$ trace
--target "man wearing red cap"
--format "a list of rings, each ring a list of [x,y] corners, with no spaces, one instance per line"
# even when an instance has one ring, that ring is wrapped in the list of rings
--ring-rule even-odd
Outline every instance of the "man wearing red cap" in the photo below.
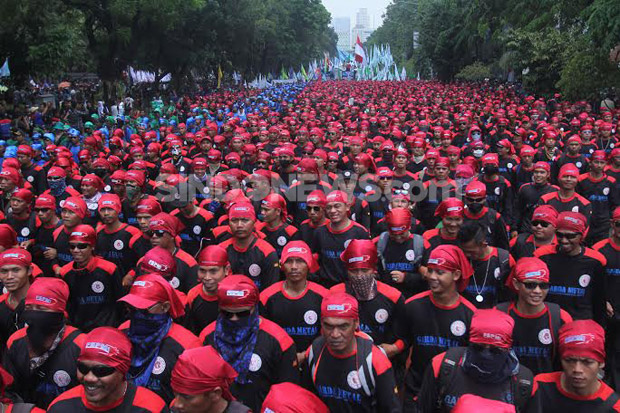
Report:
[[[181,198],[172,202],[177,208],[171,211],[170,215],[177,217],[180,221],[184,228],[180,231],[179,236],[181,239],[181,248],[193,257],[198,253],[205,243],[209,242],[212,237],[212,229],[216,224],[213,214],[205,209],[196,205],[196,198],[191,195],[189,199],[184,199],[184,195],[181,190]],[[181,183],[179,189],[187,183]]]
[[[136,215],[137,211],[137,205],[141,200],[151,198],[156,200],[155,196],[144,194],[143,192],[146,182],[145,172],[141,170],[131,170],[125,173],[124,182],[126,197],[122,199],[121,220],[126,223],[133,226],[138,226]]]
[[[7,213],[10,207],[11,194],[15,191],[19,189],[22,183],[21,177],[16,169],[5,165],[0,172],[0,187],[1,191],[0,204],[2,213]]]
[[[219,313],[218,318],[201,332],[200,339],[205,344],[212,345],[236,371],[238,375],[231,387],[231,393],[254,411],[258,411],[270,388],[274,384],[282,382],[297,382],[298,375],[295,344],[285,331],[275,323],[260,316],[258,311],[259,291],[254,281],[243,275],[229,275],[220,282],[218,288]]]
[[[96,234],[94,229],[87,225],[78,225],[72,231],[69,237],[69,247],[74,260],[61,268],[60,275],[68,284],[71,294],[67,309],[71,323],[83,331],[88,332],[96,327],[118,325],[120,315],[116,301],[122,295],[121,276],[116,265],[95,255]]]
[[[433,175],[432,179],[425,181],[423,192],[419,196],[420,200],[417,205],[420,219],[426,228],[435,228],[439,221],[437,217],[436,211],[440,203],[444,200],[456,196],[456,182],[449,177],[449,162],[447,158],[440,157],[436,161],[433,168]]]
[[[463,293],[464,296],[478,308],[491,308],[499,302],[506,300],[505,282],[515,263],[507,250],[490,246],[486,239],[488,230],[478,222],[471,221],[464,224],[459,231],[458,238],[459,246],[472,262],[474,273],[471,281]]]
[[[6,292],[0,296],[0,341],[3,352],[8,338],[18,329],[24,327],[24,322],[22,316],[24,309],[24,300],[31,283],[32,278],[32,259],[30,254],[27,250],[15,248],[11,248],[0,253],[0,279]]]
[[[605,280],[604,268],[606,264],[606,259],[602,254],[582,245],[588,230],[586,220],[582,214],[575,212],[563,212],[558,215],[556,229],[557,245],[548,245],[538,248],[533,255],[539,258],[547,264],[550,272],[550,288],[547,299],[551,302],[557,303],[575,319],[592,319],[604,325],[606,321],[605,309],[606,303]]]
[[[84,338],[77,364],[77,377],[80,384],[57,397],[49,406],[47,412],[88,411],[107,412],[122,411],[159,413],[168,411],[166,404],[157,394],[141,386],[137,386],[126,379],[130,365],[132,345],[125,335],[117,329],[109,327],[100,327],[87,334]]]
[[[175,396],[171,406],[175,413],[209,413],[213,412],[232,413],[248,413],[252,411],[246,406],[235,400],[230,391],[230,387],[238,374],[217,352],[212,346],[205,346],[184,351],[179,358],[172,373],[171,383]]]
[[[307,195],[306,202],[306,210],[309,218],[305,220],[299,225],[300,238],[308,244],[312,243],[314,235],[316,229],[325,225],[328,223],[325,210],[326,208],[326,197],[324,192],[320,190],[314,190]]]
[[[99,256],[115,264],[123,277],[131,270],[135,267],[139,257],[144,255],[150,248],[150,243],[146,242],[141,231],[135,227],[121,222],[119,216],[122,207],[120,198],[115,194],[103,194],[99,200],[98,205],[98,210],[101,217],[102,225],[97,230],[96,250]]]
[[[252,204],[245,202],[231,204],[228,215],[230,229],[233,237],[219,245],[227,251],[233,273],[247,275],[253,280],[261,291],[279,280],[279,269],[278,256],[274,248],[266,241],[257,237],[254,233],[256,217]]]
[[[394,174],[392,170],[387,167],[379,167],[376,176],[377,182],[377,186],[364,194],[362,199],[367,202],[370,213],[370,229],[371,236],[378,236],[382,231],[382,226],[377,223],[384,218],[385,214],[389,209],[390,199],[392,195],[393,179]]]
[[[33,189],[36,194],[41,194],[47,189],[45,171],[38,165],[34,165],[33,159],[35,155],[34,150],[31,146],[25,145],[20,145],[17,150],[17,158],[20,164],[22,176],[23,176],[25,180],[31,184]]]
[[[401,412],[401,403],[398,397],[396,384],[391,364],[387,357],[372,341],[367,335],[359,332],[360,327],[358,304],[355,298],[343,292],[332,293],[323,299],[321,306],[321,336],[314,341],[309,349],[307,358],[308,368],[303,370],[303,386],[316,393],[332,412]]]
[[[283,195],[288,205],[288,211],[293,219],[293,225],[297,227],[308,217],[307,210],[307,198],[310,193],[316,190],[321,191],[325,193],[329,192],[332,188],[330,184],[321,180],[317,163],[313,158],[303,158],[297,166],[297,180],[288,189]]]
[[[299,239],[300,234],[298,230],[295,226],[288,224],[287,219],[288,215],[287,210],[287,205],[285,199],[280,195],[273,193],[264,198],[261,202],[260,213],[261,222],[256,225],[256,229],[265,234],[265,239],[275,250],[278,256],[281,256],[283,248],[289,241]]]
[[[327,225],[317,228],[315,232],[313,241],[311,245],[312,250],[319,253],[319,261],[320,269],[318,279],[318,283],[327,288],[346,280],[346,270],[343,262],[341,261],[340,256],[348,244],[352,239],[368,239],[368,231],[364,227],[350,219],[348,215],[350,210],[349,197],[344,191],[334,191],[326,196],[326,208],[327,216],[330,221]]]
[[[62,226],[58,227],[53,233],[53,248],[49,247],[45,252],[45,258],[51,261],[53,269],[56,275],[60,275],[60,269],[73,260],[69,246],[69,238],[74,229],[79,225],[81,225],[87,213],[87,207],[84,201],[81,197],[70,197],[62,202],[62,213],[61,211]]]
[[[10,199],[10,207],[6,214],[5,220],[17,233],[17,241],[24,247],[31,245],[35,235],[35,230],[40,224],[36,215],[32,210],[33,194],[28,189],[22,188],[12,192]]]
[[[128,372],[128,378],[136,385],[146,387],[159,395],[166,403],[170,403],[174,397],[170,382],[173,369],[180,355],[187,349],[199,347],[200,343],[196,336],[173,320],[182,318],[184,314],[184,306],[178,294],[170,284],[161,275],[153,273],[136,278],[128,294],[117,301],[126,303],[129,307],[129,319],[118,327],[126,333],[133,347],[130,366]]]
[[[177,246],[176,238],[183,227],[183,225],[178,218],[165,213],[161,213],[152,217],[149,224],[151,235],[151,245],[161,247],[167,250],[174,255],[176,262],[176,273],[169,281],[174,288],[186,294],[191,288],[197,284],[197,272],[198,266],[196,260],[189,254]]]
[[[505,313],[492,309],[474,311],[469,332],[469,345],[465,347],[454,347],[434,357],[426,370],[418,400],[418,412],[450,412],[465,393],[514,405],[517,411],[526,411],[532,390],[533,374],[528,368],[520,364],[512,348],[513,319]]]
[[[557,159],[552,163],[552,181],[556,183],[559,171],[565,164],[574,164],[579,170],[580,174],[586,173],[588,166],[588,158],[591,153],[584,154],[581,138],[577,135],[573,135],[566,140],[566,151]]]
[[[405,304],[405,320],[399,327],[399,334],[404,340],[407,347],[411,346],[410,362],[405,379],[404,411],[413,411],[423,378],[424,371],[432,358],[452,347],[467,345],[471,318],[476,308],[459,293],[465,289],[474,271],[461,249],[453,245],[440,245],[431,252],[428,265],[428,271],[424,277],[429,289],[408,299]]]
[[[549,183],[550,177],[550,167],[548,163],[540,161],[533,165],[532,181],[520,186],[517,192],[517,196],[515,208],[515,222],[518,223],[518,227],[514,229],[522,233],[527,232],[531,232],[530,225],[532,215],[540,200],[543,195],[558,191],[557,187],[553,186]]]
[[[517,294],[516,301],[497,304],[496,308],[510,315],[515,320],[515,326],[513,332],[513,348],[521,363],[530,369],[535,374],[550,372],[555,370],[559,366],[558,347],[558,338],[559,330],[562,325],[572,321],[572,317],[555,303],[545,303],[549,287],[549,270],[546,264],[538,258],[532,257],[526,257],[518,260],[513,272],[507,281],[507,286]]]
[[[559,337],[559,354],[561,359],[562,371],[542,374],[536,376],[531,403],[528,412],[620,412],[620,396],[599,378],[605,365],[605,332],[602,327],[592,320],[579,320],[564,325],[560,330]]]
[[[388,228],[372,241],[377,245],[377,251],[381,264],[379,271],[382,281],[396,288],[406,296],[410,296],[427,288],[419,272],[424,254],[424,240],[422,236],[411,232],[413,218],[409,208],[396,207],[389,210],[386,215],[385,222]]]
[[[10,389],[28,403],[33,403],[38,407],[45,409],[52,400],[63,392],[77,385],[76,362],[84,337],[79,330],[68,324],[65,318],[65,310],[69,296],[69,289],[65,282],[57,278],[40,277],[29,287],[25,300],[25,309],[21,316],[28,326],[20,329],[9,338],[3,364],[6,369],[15,379]]]
[[[593,152],[590,158],[589,172],[580,176],[576,191],[590,202],[592,210],[590,221],[590,230],[588,233],[586,241],[587,245],[591,245],[605,238],[609,235],[610,227],[610,218],[614,209],[620,205],[620,196],[615,178],[607,175],[604,171],[607,164],[607,154],[603,150],[598,150]]]
[[[476,180],[481,182],[486,186],[487,202],[487,206],[498,212],[506,219],[506,222],[511,229],[515,224],[513,215],[514,203],[514,190],[511,182],[499,173],[499,160],[497,154],[490,153],[483,156],[481,160],[482,174]]]
[[[585,217],[587,222],[589,222],[592,211],[591,203],[585,198],[576,192],[576,188],[579,176],[579,171],[575,165],[571,164],[565,164],[560,170],[558,176],[559,191],[548,193],[542,196],[539,201],[539,205],[552,205],[559,213],[564,212],[575,212],[580,213]]]
[[[65,202],[69,197],[76,197],[81,198],[81,194],[75,189],[67,185],[67,173],[61,166],[52,166],[47,173],[47,181],[49,189],[42,193],[46,194],[50,194],[55,197],[57,205],[56,204],[57,213],[59,213]]]
[[[318,272],[318,265],[308,245],[302,241],[291,241],[283,249],[281,260],[281,270],[284,274],[286,280],[275,283],[260,293],[261,314],[268,319],[276,323],[286,331],[293,340],[298,351],[298,361],[302,363],[305,351],[316,337],[320,334],[319,327],[319,318],[321,301],[328,294],[328,290],[317,284],[308,280],[308,274]]]
[[[329,413],[327,406],[313,393],[293,383],[280,383],[272,386],[261,408],[261,413],[273,413],[277,412],[296,413],[304,413],[310,411],[314,413]]]
[[[424,274],[426,270],[426,265],[431,251],[438,246],[445,244],[456,245],[458,242],[457,237],[460,229],[464,221],[464,205],[462,201],[456,198],[448,198],[440,203],[435,213],[441,220],[441,227],[430,229],[424,232],[423,236],[424,240],[424,253],[421,270],[421,274]]]
[[[401,188],[405,190],[411,190],[413,183],[416,179],[414,172],[407,169],[409,160],[409,154],[406,148],[402,146],[399,146],[394,153],[394,166],[393,170],[394,174],[394,182],[393,184],[395,188]]]
[[[506,224],[500,213],[491,208],[486,207],[486,187],[481,181],[471,181],[465,188],[465,197],[464,222],[476,221],[487,228],[487,242],[492,246],[504,249],[508,249],[509,245],[508,235],[506,231]]]
[[[534,210],[530,222],[530,232],[521,233],[515,238],[511,239],[510,244],[510,254],[516,261],[523,257],[532,257],[537,248],[547,245],[555,245],[557,242],[555,235],[558,213],[551,205],[540,205]]]
[[[217,245],[210,245],[201,251],[197,259],[198,265],[198,270],[197,274],[199,283],[190,290],[187,296],[187,301],[185,321],[185,326],[197,335],[208,325],[216,320],[218,314],[217,289],[219,284],[225,277],[231,273],[231,268],[226,250]]]

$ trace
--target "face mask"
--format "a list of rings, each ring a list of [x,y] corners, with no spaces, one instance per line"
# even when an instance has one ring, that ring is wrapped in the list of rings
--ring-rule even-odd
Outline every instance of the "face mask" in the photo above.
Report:
[[[480,140],[481,136],[481,134],[476,132],[477,133],[472,133],[472,135],[471,135],[473,140]]]
[[[152,314],[147,311],[135,310],[131,317],[131,321],[129,331],[130,335],[134,336],[148,337],[154,335],[159,332],[161,328],[166,325],[170,317],[168,313],[160,314]]]
[[[375,297],[377,292],[376,281],[373,276],[361,276],[356,277],[349,277],[349,284],[355,295],[358,300],[363,301],[367,301],[371,300]]]
[[[60,195],[65,190],[66,186],[66,185],[64,177],[63,179],[55,180],[48,180],[48,183],[50,190],[51,193],[56,196]]]
[[[474,157],[479,158],[483,156],[484,154],[484,150],[480,149],[476,149],[472,151],[474,156]]]
[[[470,203],[472,204],[468,204],[467,207],[473,214],[478,214],[483,209],[484,205],[483,203]]]
[[[518,371],[519,364],[518,360],[512,351],[502,351],[500,352],[494,351],[489,348],[485,348],[481,350],[468,347],[463,362],[463,368],[466,374],[481,383],[499,383],[503,382]]]
[[[126,186],[126,195],[128,199],[134,199],[136,195],[137,195],[139,191],[138,187],[132,186]]]
[[[23,313],[23,319],[28,325],[26,332],[29,343],[34,350],[39,353],[47,350],[44,345],[46,340],[55,335],[61,330],[65,323],[64,314],[57,312],[49,312],[37,310],[25,310]]]
[[[279,161],[281,168],[288,168],[291,164],[292,163],[291,160],[285,159]]]
[[[239,168],[239,164],[235,162],[229,162],[228,165],[230,169],[232,169]]]
[[[107,171],[108,170],[102,169],[95,169],[94,172],[94,174],[101,178],[102,178],[106,175]]]
[[[493,165],[489,165],[484,167],[484,174],[487,175],[493,175],[498,173],[499,171],[499,170],[498,166]]]

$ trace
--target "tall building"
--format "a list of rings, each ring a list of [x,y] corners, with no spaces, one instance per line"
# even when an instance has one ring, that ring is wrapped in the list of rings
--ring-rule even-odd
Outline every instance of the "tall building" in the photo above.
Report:
[[[371,25],[371,18],[369,14],[367,8],[360,8],[356,14],[356,24],[351,31],[351,39],[352,44],[355,44],[357,37],[359,37],[362,43],[364,43],[372,33],[373,29]]]
[[[332,19],[332,26],[338,37],[337,46],[338,49],[344,51],[349,51],[352,49],[351,40],[351,26],[349,17],[337,17]]]

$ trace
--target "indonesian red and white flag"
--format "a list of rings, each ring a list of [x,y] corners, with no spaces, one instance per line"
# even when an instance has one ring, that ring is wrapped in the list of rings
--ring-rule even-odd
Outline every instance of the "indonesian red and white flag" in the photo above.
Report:
[[[357,38],[355,48],[355,59],[359,64],[363,63],[366,59],[366,54],[359,36],[357,36]]]

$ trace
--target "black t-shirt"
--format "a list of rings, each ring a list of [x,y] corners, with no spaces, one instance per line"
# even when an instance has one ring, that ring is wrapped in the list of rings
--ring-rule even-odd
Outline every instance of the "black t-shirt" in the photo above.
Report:
[[[184,320],[184,326],[198,336],[204,328],[216,320],[219,313],[217,295],[208,295],[204,292],[202,284],[198,284],[190,290],[187,296],[187,302]]]
[[[261,291],[278,281],[280,276],[279,259],[275,249],[266,241],[258,238],[254,239],[247,248],[243,249],[236,246],[234,238],[232,238],[219,245],[227,250],[229,260],[233,274],[242,274],[250,277]]]

